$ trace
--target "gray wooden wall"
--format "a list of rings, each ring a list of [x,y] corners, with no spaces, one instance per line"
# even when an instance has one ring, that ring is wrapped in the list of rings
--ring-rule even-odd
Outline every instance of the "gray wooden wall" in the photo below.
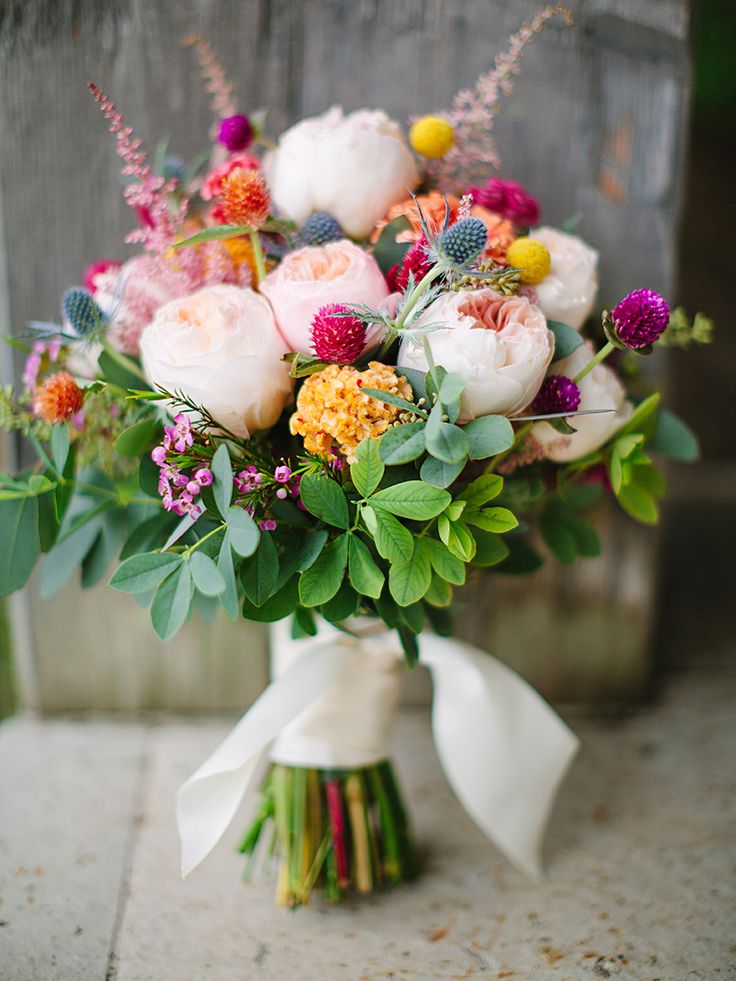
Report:
[[[0,308],[4,332],[19,332],[28,318],[55,317],[63,288],[79,281],[85,262],[100,255],[121,255],[121,239],[133,222],[122,201],[113,142],[85,87],[91,78],[112,95],[141,136],[152,142],[168,134],[173,151],[191,155],[200,150],[211,120],[192,54],[179,44],[192,31],[210,39],[227,68],[244,111],[268,105],[270,133],[338,101],[347,107],[382,106],[399,118],[448,105],[457,88],[469,85],[522,22],[542,5],[535,0],[511,3],[500,0],[142,0],[108,3],[51,4],[56,19],[48,20],[49,4],[28,0],[3,24],[5,52],[0,67],[0,187],[8,296]],[[687,0],[571,0],[576,26],[571,32],[555,19],[527,49],[511,101],[496,125],[506,175],[519,179],[543,200],[545,220],[557,224],[579,212],[579,232],[601,250],[602,303],[642,284],[671,293],[675,283],[676,233],[682,194],[690,70],[689,51],[690,14]],[[166,648],[156,642],[131,599],[99,589],[85,596],[74,587],[46,605],[32,597],[26,618],[16,616],[16,635],[22,643],[26,699],[47,709],[97,707],[235,707],[258,691],[264,680],[264,634],[258,626],[219,624],[212,631],[198,623]],[[470,591],[462,631],[518,666],[550,696],[622,697],[642,694],[649,674],[649,636],[656,579],[654,537],[619,521],[608,522],[609,554],[570,573],[554,567],[520,583],[492,577]]]

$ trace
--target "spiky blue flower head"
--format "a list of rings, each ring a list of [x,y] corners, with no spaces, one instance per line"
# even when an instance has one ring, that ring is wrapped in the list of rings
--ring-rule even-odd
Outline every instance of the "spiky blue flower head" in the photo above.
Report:
[[[486,247],[488,235],[487,228],[481,219],[474,217],[467,217],[459,220],[450,226],[444,231],[438,244],[438,251],[444,259],[454,266],[461,267],[479,255]]]
[[[72,287],[64,293],[61,304],[63,316],[80,336],[87,336],[107,324],[107,319],[89,291],[81,287]]]
[[[305,245],[318,246],[344,238],[344,233],[340,225],[334,217],[325,211],[319,211],[312,214],[303,225],[299,236]]]
[[[182,157],[176,154],[167,154],[164,161],[163,168],[163,175],[165,179],[176,179],[180,183],[184,183],[186,176],[186,162]]]

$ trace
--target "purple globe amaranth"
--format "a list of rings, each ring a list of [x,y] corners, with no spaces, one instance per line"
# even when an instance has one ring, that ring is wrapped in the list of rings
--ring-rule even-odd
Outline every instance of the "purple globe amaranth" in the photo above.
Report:
[[[251,143],[253,138],[253,127],[248,116],[241,114],[236,114],[222,120],[219,130],[218,139],[231,153],[246,149]]]
[[[578,385],[571,379],[562,375],[551,375],[545,379],[532,404],[532,409],[535,414],[542,415],[559,413],[576,412],[580,405],[581,397]]]
[[[615,307],[611,313],[611,319],[616,337],[625,346],[634,350],[648,347],[656,342],[668,326],[670,314],[669,307],[665,299],[655,291],[648,289],[637,289],[625,296]]]

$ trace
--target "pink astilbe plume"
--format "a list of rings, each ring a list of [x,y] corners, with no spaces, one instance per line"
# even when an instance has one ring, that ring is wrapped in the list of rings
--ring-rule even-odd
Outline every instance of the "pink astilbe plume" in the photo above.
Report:
[[[444,158],[427,162],[428,177],[443,190],[456,190],[467,186],[472,179],[487,176],[488,168],[499,169],[500,159],[492,132],[495,117],[503,96],[509,97],[513,86],[513,76],[519,74],[521,54],[526,45],[548,20],[559,13],[569,27],[573,25],[572,15],[566,6],[555,4],[544,8],[511,37],[508,48],[497,55],[493,68],[478,78],[473,88],[458,92],[450,109],[437,113],[449,121],[454,131],[454,145]]]
[[[237,107],[232,92],[232,86],[227,80],[226,74],[211,45],[199,35],[191,34],[186,37],[182,43],[187,47],[195,48],[206,90],[211,96],[211,108],[220,120],[231,117],[237,113]]]
[[[141,140],[133,135],[133,129],[125,124],[124,117],[104,92],[91,81],[88,88],[108,121],[110,130],[116,137],[116,150],[124,163],[122,174],[135,179],[125,187],[124,195],[126,200],[137,212],[142,226],[126,236],[126,242],[140,242],[149,253],[158,254],[171,246],[175,239],[176,231],[186,212],[188,201],[182,200],[177,213],[171,214],[168,197],[179,182],[174,178],[168,180],[154,173]]]

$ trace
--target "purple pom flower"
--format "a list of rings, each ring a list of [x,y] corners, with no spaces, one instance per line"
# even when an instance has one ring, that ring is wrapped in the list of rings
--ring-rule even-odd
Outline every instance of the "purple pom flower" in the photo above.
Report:
[[[546,378],[532,404],[533,414],[542,415],[560,413],[572,413],[578,410],[581,399],[580,391],[576,383],[571,379],[562,375],[553,375]]]
[[[218,139],[230,152],[237,152],[245,149],[251,144],[253,137],[253,128],[248,116],[241,114],[236,114],[222,120],[220,125]]]
[[[647,347],[656,342],[668,326],[670,313],[667,302],[660,294],[648,289],[638,289],[628,294],[616,305],[611,314],[615,335],[626,347],[635,350]]]

